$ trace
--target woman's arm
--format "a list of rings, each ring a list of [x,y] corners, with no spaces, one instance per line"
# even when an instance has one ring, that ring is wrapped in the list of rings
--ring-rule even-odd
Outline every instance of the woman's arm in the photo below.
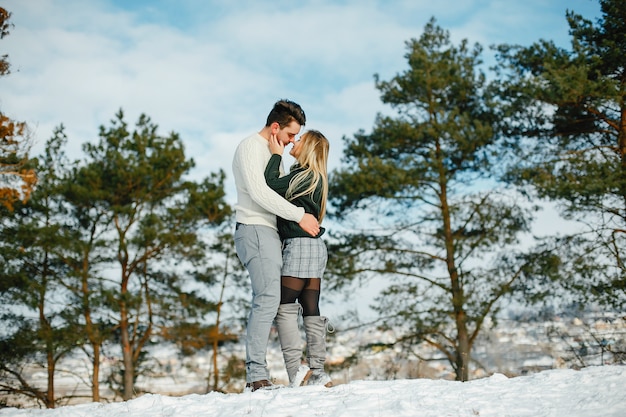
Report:
[[[284,197],[286,194],[290,181],[293,176],[294,175],[290,174],[280,177],[280,166],[282,162],[282,155],[274,153],[271,157],[266,167],[265,172],[265,177],[267,185],[279,194]]]

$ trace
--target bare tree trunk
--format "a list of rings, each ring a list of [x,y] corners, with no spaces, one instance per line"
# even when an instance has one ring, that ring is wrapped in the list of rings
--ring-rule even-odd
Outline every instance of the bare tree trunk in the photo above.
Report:
[[[47,388],[44,401],[47,408],[55,408],[54,375],[55,371],[54,348],[52,345],[52,331],[50,323],[45,314],[45,299],[47,284],[47,277],[49,272],[48,267],[48,252],[44,256],[45,258],[42,279],[42,284],[40,288],[38,304],[39,324],[46,347],[47,373]]]
[[[213,367],[214,371],[213,380],[213,390],[218,390],[219,380],[218,356],[219,340],[221,333],[220,334],[221,314],[221,310],[223,303],[223,299],[225,291],[226,283],[229,271],[228,268],[228,256],[225,262],[224,274],[221,288],[220,297],[217,306],[217,314],[215,326],[215,336],[213,342]]]
[[[214,338],[213,343],[213,355],[212,359],[213,365],[213,391],[218,390],[219,379],[218,356],[218,342],[217,338]],[[221,307],[221,301],[217,308],[218,319],[216,321],[216,326],[219,326],[219,314]],[[219,333],[219,329],[217,332]]]
[[[620,175],[621,174],[620,188],[623,206],[622,210],[626,209],[626,101],[623,97],[620,104],[621,106],[620,119],[618,137],[618,146],[620,155],[621,167]],[[623,271],[624,266],[623,251],[616,245],[613,251],[615,254],[617,265],[621,266]],[[618,231],[614,231],[615,234]]]
[[[93,365],[92,380],[92,399],[95,403],[100,401],[99,390],[99,379],[100,357],[100,345],[97,343],[92,344],[92,345],[94,351],[93,362],[92,367]]]
[[[52,351],[52,347],[48,345],[47,352],[47,389],[45,402],[47,408],[55,408],[55,380],[54,376],[55,370],[55,363],[54,354]],[[46,343],[50,345],[49,339]]]
[[[463,310],[456,312],[455,310],[457,333],[456,366],[456,380],[461,381],[469,381],[469,376],[470,352],[470,347],[466,322],[466,316]]]
[[[467,319],[464,307],[464,293],[463,286],[456,267],[455,256],[455,243],[452,231],[450,210],[447,198],[447,189],[446,174],[443,169],[443,165],[440,165],[440,200],[446,251],[446,260],[447,268],[450,279],[453,310],[455,323],[457,332],[456,341],[455,364],[456,380],[461,381],[467,381],[469,378],[469,366],[470,350],[469,337],[467,329]],[[440,151],[439,145],[436,150]]]
[[[92,399],[95,403],[100,401],[99,390],[99,377],[100,357],[101,341],[102,337],[99,331],[94,327],[91,314],[91,309],[89,296],[90,292],[88,277],[89,277],[89,253],[88,251],[83,255],[82,276],[82,289],[81,287],[84,312],[85,328],[87,335],[93,350],[91,387],[92,393]],[[95,228],[95,222],[92,231],[92,238]]]
[[[134,393],[134,369],[132,357],[132,349],[129,336],[128,315],[125,303],[122,303],[122,307],[120,312],[121,316],[120,326],[121,338],[121,344],[124,370],[123,373],[123,400],[128,400],[132,398]]]
[[[134,393],[134,371],[131,341],[129,333],[129,317],[128,306],[125,300],[128,294],[128,271],[125,261],[128,257],[124,250],[124,257],[122,262],[122,280],[120,288],[120,321],[119,325],[121,346],[123,363],[123,391],[122,396],[123,400],[128,400],[132,398]]]

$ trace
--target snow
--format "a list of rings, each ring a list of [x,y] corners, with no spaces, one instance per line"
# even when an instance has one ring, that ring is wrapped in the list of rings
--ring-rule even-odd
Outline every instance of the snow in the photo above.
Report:
[[[283,417],[331,416],[336,417],[384,416],[403,417],[413,416],[428,417],[460,416],[501,417],[525,416],[532,417],[626,417],[626,366],[595,366],[578,370],[566,369],[550,370],[531,375],[512,378],[499,374],[463,383],[454,381],[423,379],[405,379],[386,381],[354,381],[329,388],[319,387],[280,388],[275,390],[225,394],[214,392],[203,395],[194,394],[177,397],[154,394],[148,394],[132,400],[107,404],[93,403],[50,409],[0,409],[0,417],[113,417],[260,416]]]

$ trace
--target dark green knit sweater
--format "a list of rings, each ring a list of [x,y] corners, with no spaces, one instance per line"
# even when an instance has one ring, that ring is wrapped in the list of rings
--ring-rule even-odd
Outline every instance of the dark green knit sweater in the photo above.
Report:
[[[289,174],[281,177],[279,169],[282,159],[282,155],[273,154],[266,167],[265,174],[266,182],[271,188],[284,197],[288,189],[290,181],[295,175],[304,170],[298,163],[292,166]],[[312,196],[308,195],[301,196],[291,201],[294,205],[304,208],[306,213],[310,213],[318,219],[321,208],[320,205],[322,194],[322,185],[320,181]],[[278,217],[277,221],[279,233],[282,240],[294,237],[314,237],[307,233],[295,222]],[[309,184],[304,182],[298,190],[306,189]],[[320,227],[320,233],[315,237],[319,237],[324,233],[325,229]]]

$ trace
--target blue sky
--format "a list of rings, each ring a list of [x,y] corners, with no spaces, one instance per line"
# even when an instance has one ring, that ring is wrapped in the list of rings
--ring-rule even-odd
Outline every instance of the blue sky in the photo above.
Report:
[[[125,119],[132,127],[141,113],[148,115],[164,135],[172,131],[179,133],[197,167],[190,174],[198,180],[221,168],[227,173],[227,201],[236,202],[231,171],[232,156],[239,140],[260,129],[274,101],[284,97],[301,103],[307,115],[307,128],[321,130],[331,141],[330,169],[339,167],[343,146],[342,137],[371,129],[377,113],[388,111],[380,102],[374,83],[374,73],[386,80],[407,69],[405,42],[421,35],[425,24],[434,16],[439,26],[449,31],[455,45],[463,39],[485,46],[485,61],[490,62],[488,45],[505,43],[528,45],[540,39],[552,40],[559,46],[568,47],[569,37],[565,14],[567,7],[594,21],[601,15],[597,0],[301,0],[297,2],[281,0],[5,0],[2,5],[12,14],[13,31],[0,42],[0,55],[8,54],[13,73],[0,79],[0,111],[15,119],[25,121],[31,126],[35,143],[32,155],[41,154],[55,127],[64,124],[68,138],[67,154],[71,159],[82,157],[81,144],[96,141],[100,125],[108,126],[120,107],[125,113]],[[548,216],[538,220],[539,227],[546,231],[559,225]]]
[[[36,142],[33,154],[41,153],[54,128],[63,124],[69,137],[68,155],[79,158],[81,143],[97,141],[98,126],[107,126],[118,110],[123,108],[128,123],[133,125],[141,113],[149,115],[163,133],[179,132],[197,166],[192,175],[201,178],[222,167],[231,179],[230,164],[236,144],[248,134],[260,129],[272,104],[282,97],[300,102],[308,116],[307,127],[322,130],[331,141],[331,169],[339,165],[343,144],[341,138],[372,127],[376,113],[385,110],[374,87],[374,73],[386,79],[406,69],[405,41],[420,36],[427,21],[434,16],[440,26],[449,31],[455,44],[462,39],[483,44],[487,61],[489,44],[506,43],[527,45],[543,37],[566,47],[569,41],[565,13],[566,7],[594,20],[600,16],[598,2],[590,0],[438,0],[340,0],[266,1],[186,0],[6,0],[2,5],[12,13],[12,33],[0,41],[0,54],[8,53],[14,73],[0,79],[0,110],[14,118],[30,123]]]
[[[5,0],[3,6],[12,13],[12,32],[0,42],[0,54],[8,54],[13,73],[0,79],[0,110],[15,119],[28,122],[36,142],[32,154],[39,155],[56,126],[64,125],[68,138],[68,157],[82,157],[81,144],[96,141],[100,125],[108,126],[118,110],[122,109],[131,127],[142,113],[148,115],[164,135],[173,131],[179,133],[196,165],[191,174],[197,180],[223,168],[227,175],[227,200],[236,202],[231,171],[231,158],[240,139],[261,128],[275,100],[286,97],[301,104],[307,115],[307,128],[320,129],[331,142],[330,170],[339,166],[343,149],[342,137],[352,135],[360,129],[371,130],[377,113],[389,111],[380,101],[374,82],[374,73],[386,80],[407,69],[405,41],[421,36],[424,26],[433,16],[456,45],[463,39],[483,45],[485,62],[492,62],[489,45],[504,43],[527,45],[544,38],[567,48],[570,40],[564,12],[569,8],[595,21],[601,14],[597,0],[305,0],[299,1],[267,0]]]

